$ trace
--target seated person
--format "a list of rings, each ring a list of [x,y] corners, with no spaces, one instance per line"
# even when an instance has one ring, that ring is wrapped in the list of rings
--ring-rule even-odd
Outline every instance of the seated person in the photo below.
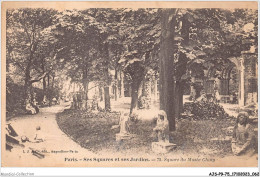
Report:
[[[238,115],[237,119],[237,123],[234,128],[233,132],[232,145],[232,152],[236,155],[248,155],[250,156],[254,154],[256,150],[256,141],[254,132],[253,128],[248,122],[249,115],[245,112],[240,112]]]

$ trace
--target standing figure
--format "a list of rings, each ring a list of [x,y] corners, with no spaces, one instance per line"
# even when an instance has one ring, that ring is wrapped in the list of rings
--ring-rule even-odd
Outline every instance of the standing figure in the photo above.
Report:
[[[232,145],[232,152],[236,155],[249,155],[249,156],[254,154],[256,150],[256,143],[255,134],[252,126],[248,123],[248,119],[249,117],[247,112],[240,112],[237,117],[237,123],[234,128],[233,132]]]
[[[129,134],[129,130],[128,119],[128,115],[126,112],[125,114],[121,113],[120,122],[120,134]]]
[[[157,124],[155,128],[152,130],[155,131],[157,133],[158,141],[160,142],[164,142],[169,143],[169,123],[168,121],[166,112],[162,110],[160,110],[159,114],[158,112]]]

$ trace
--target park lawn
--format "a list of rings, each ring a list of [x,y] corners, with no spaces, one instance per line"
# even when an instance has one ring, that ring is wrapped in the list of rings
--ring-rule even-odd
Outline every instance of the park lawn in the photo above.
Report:
[[[57,122],[61,130],[83,147],[97,153],[107,152],[114,153],[118,152],[126,154],[145,154],[143,153],[149,154],[153,153],[151,150],[151,143],[156,140],[156,135],[152,132],[157,122],[153,119],[149,120],[141,120],[141,117],[136,121],[131,121],[130,128],[131,133],[135,135],[132,139],[120,143],[116,142],[115,134],[119,132],[119,128],[115,129],[110,129],[114,125],[118,125],[119,121],[119,115],[116,111],[111,113],[105,112],[100,112],[96,113],[76,110],[68,109],[57,115]],[[189,154],[195,154],[223,156],[231,154],[231,146],[230,142],[224,141],[209,141],[213,138],[225,138],[226,132],[222,129],[235,125],[235,119],[215,120],[198,120],[194,121],[182,119],[180,120],[176,120],[176,131],[171,133],[171,141],[177,145],[176,150],[172,153]]]

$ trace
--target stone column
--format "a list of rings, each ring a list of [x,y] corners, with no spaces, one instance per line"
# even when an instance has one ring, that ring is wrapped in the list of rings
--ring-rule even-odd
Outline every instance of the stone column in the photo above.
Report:
[[[239,65],[240,64],[239,76],[240,75],[239,79],[240,77],[239,81],[240,79],[239,86],[239,100],[238,98],[239,107],[241,107],[245,105],[245,91],[244,87],[245,87],[244,81],[245,73],[244,69],[245,71],[244,62],[244,58],[240,58],[239,61],[240,61]]]
[[[244,105],[258,104],[257,103],[257,87],[257,71],[256,66],[257,60],[256,49],[254,45],[255,40],[251,38],[247,38],[243,39],[243,44],[247,46],[248,46],[249,50],[243,51],[241,52],[243,60],[243,67],[245,67],[241,70],[243,71],[241,77],[244,78]]]

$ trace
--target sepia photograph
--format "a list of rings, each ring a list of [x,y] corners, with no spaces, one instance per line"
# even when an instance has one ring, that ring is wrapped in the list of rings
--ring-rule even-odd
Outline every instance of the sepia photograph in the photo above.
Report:
[[[252,2],[157,2],[51,2],[2,2],[2,63],[1,152],[1,163],[3,167],[258,167],[258,2]]]

